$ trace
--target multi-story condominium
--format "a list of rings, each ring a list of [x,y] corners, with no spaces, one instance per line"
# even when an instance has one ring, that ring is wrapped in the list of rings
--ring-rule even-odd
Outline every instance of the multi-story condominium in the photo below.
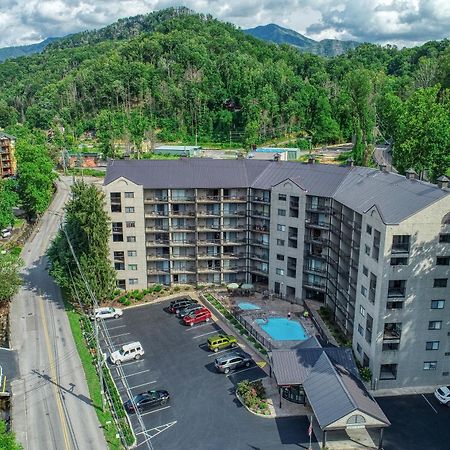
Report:
[[[362,364],[371,368],[376,386],[382,388],[437,385],[450,382],[450,289],[448,283],[450,265],[450,194],[446,177],[441,177],[438,186],[418,181],[410,171],[406,177],[384,171],[360,167],[245,160],[182,159],[178,161],[110,161],[104,185],[112,227],[110,247],[119,287],[126,289],[143,288],[150,284],[251,282],[292,301],[317,300],[329,307],[337,324],[352,341],[355,354]]]
[[[15,146],[15,137],[4,133],[0,131],[0,178],[4,178],[9,177],[15,175],[16,171],[16,164],[14,152]]]

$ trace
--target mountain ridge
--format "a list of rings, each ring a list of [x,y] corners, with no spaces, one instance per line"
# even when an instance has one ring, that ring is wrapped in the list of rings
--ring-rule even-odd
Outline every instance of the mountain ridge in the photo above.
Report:
[[[242,30],[243,32],[256,38],[278,44],[287,44],[292,46],[303,52],[309,52],[320,56],[331,57],[338,56],[363,44],[355,41],[343,41],[336,39],[326,39],[319,41],[314,40],[303,35],[294,30],[282,27],[273,23],[262,25],[252,28]]]
[[[24,56],[28,56],[33,54],[40,53],[48,46],[54,42],[60,39],[56,37],[48,37],[42,41],[34,44],[30,44],[21,46],[16,46],[6,47],[0,48],[0,63],[8,59],[13,59]]]

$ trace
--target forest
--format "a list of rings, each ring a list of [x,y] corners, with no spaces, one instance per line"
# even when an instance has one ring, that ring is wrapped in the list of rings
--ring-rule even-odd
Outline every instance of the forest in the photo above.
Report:
[[[281,136],[298,136],[300,145],[304,136],[310,138],[314,146],[354,141],[353,156],[358,164],[369,165],[374,144],[378,142],[390,142],[393,146],[394,163],[401,173],[411,167],[433,181],[450,169],[450,40],[428,42],[420,47],[399,49],[394,46],[362,45],[340,56],[329,59],[298,51],[291,46],[270,44],[247,35],[233,25],[181,8],[172,8],[145,15],[121,20],[101,30],[75,34],[50,44],[43,53],[0,63],[0,127],[10,129],[20,123],[31,129],[64,129],[56,144],[63,148],[74,146],[83,133],[93,130],[106,156],[114,155],[113,141],[127,138],[136,149],[152,136],[161,141],[185,142],[232,142],[248,147]]]

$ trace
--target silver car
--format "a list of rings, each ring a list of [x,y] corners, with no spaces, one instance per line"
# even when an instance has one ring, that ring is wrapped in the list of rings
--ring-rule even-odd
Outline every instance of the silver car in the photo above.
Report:
[[[238,352],[230,352],[215,359],[215,366],[218,371],[227,374],[232,370],[242,367],[249,367],[253,361],[251,357],[242,353]]]
[[[187,306],[184,308],[177,310],[176,316],[180,318],[182,318],[187,315],[194,311],[198,310],[203,308],[203,305],[199,304],[192,304],[188,306]]]

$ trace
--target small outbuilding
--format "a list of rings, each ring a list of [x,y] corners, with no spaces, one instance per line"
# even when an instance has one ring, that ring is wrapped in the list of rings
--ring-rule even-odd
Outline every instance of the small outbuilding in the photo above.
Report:
[[[174,156],[187,157],[192,157],[199,156],[201,148],[200,146],[186,146],[178,145],[180,146],[174,145],[162,145],[155,148],[154,153],[159,154],[165,154]]]

